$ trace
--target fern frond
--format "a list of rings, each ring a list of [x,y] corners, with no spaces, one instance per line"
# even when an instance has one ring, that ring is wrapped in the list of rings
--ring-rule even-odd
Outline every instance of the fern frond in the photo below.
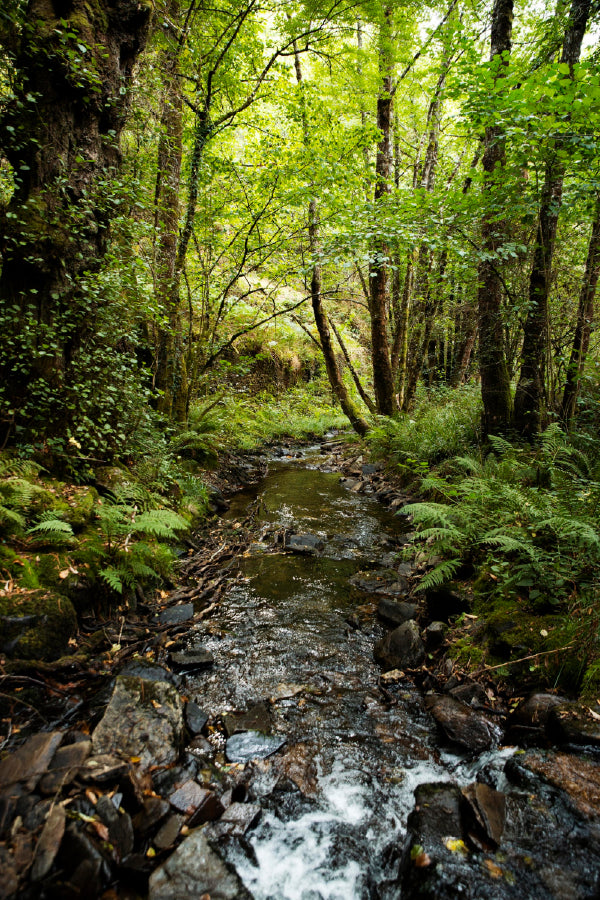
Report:
[[[564,540],[574,541],[587,548],[596,550],[600,549],[600,537],[597,531],[588,523],[569,517],[556,515],[536,523],[536,527],[540,530],[547,528],[554,532],[559,541]]]
[[[452,513],[452,508],[444,504],[428,502],[430,503],[422,503],[408,504],[402,508],[402,513],[408,515],[412,515],[415,522],[420,523],[420,522],[431,523],[431,527],[438,526],[449,528],[453,528]]]
[[[492,546],[505,552],[509,553],[514,552],[526,554],[531,559],[536,558],[536,550],[534,546],[520,539],[514,537],[505,533],[492,534],[488,533],[482,537],[478,543],[488,546]]]
[[[501,457],[507,454],[512,453],[515,449],[511,443],[502,437],[495,435],[488,435],[488,440],[494,452]]]
[[[460,559],[455,558],[444,561],[429,572],[422,578],[416,590],[420,592],[430,588],[437,587],[449,581],[454,576],[460,565]]]
[[[123,584],[120,573],[113,567],[111,566],[100,570],[99,575],[108,585],[111,589],[120,594],[123,594]]]
[[[73,536],[73,530],[70,524],[55,517],[53,518],[47,518],[41,521],[36,525],[27,530],[27,534],[32,534],[41,532],[49,536],[53,536],[68,537]]]
[[[158,538],[167,539],[175,539],[177,531],[184,531],[188,530],[189,526],[185,519],[171,510],[166,510],[150,510],[142,513],[136,517],[135,521],[131,523],[130,530],[133,532],[152,535]]]

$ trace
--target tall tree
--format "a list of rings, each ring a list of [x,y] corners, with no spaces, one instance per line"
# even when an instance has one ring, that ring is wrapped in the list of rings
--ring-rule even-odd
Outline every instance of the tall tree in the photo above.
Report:
[[[496,124],[486,126],[483,154],[485,209],[481,226],[482,234],[482,246],[486,254],[479,267],[478,309],[479,313],[479,363],[483,409],[483,423],[486,434],[507,431],[511,421],[511,394],[509,376],[504,350],[504,337],[502,319],[502,282],[498,269],[497,252],[504,240],[505,224],[494,207],[493,196],[506,159],[505,138],[501,125]],[[495,0],[492,15],[490,59],[494,68],[494,84],[497,91],[508,67],[511,48],[513,13],[513,0]]]
[[[545,361],[548,344],[549,315],[548,309],[557,224],[562,201],[563,183],[566,167],[561,156],[553,149],[545,167],[545,175],[541,194],[533,261],[529,283],[529,304],[524,330],[521,370],[515,396],[514,413],[514,423],[518,433],[530,438],[540,431],[543,423],[543,407],[545,384]],[[578,61],[590,11],[591,0],[573,0],[563,43],[561,63],[568,65],[571,79],[573,77],[573,67]]]

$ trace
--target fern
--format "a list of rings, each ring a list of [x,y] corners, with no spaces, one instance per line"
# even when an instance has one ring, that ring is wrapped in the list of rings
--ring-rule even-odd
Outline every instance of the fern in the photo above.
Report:
[[[157,538],[167,540],[176,539],[178,531],[186,531],[189,527],[187,522],[179,515],[171,510],[152,510],[142,513],[136,517],[134,521],[131,525],[131,531],[133,532],[152,535]]]
[[[45,537],[62,540],[73,536],[73,530],[70,524],[57,517],[55,512],[49,511],[43,513],[38,524],[28,529],[26,534],[43,534]]]
[[[123,594],[123,583],[120,572],[112,566],[110,566],[100,570],[98,574],[108,585],[111,589],[120,594]]]
[[[424,591],[433,588],[438,587],[452,579],[461,564],[461,559],[448,559],[439,564],[422,578],[416,589],[418,591]]]

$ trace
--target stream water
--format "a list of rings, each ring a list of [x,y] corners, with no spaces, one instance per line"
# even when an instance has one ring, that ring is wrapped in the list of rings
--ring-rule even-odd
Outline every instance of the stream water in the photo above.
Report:
[[[236,497],[229,514],[235,523],[254,502],[263,539],[255,542],[242,562],[241,579],[233,586],[203,637],[203,645],[213,654],[216,664],[210,673],[190,681],[189,690],[207,708],[223,717],[265,703],[269,718],[269,732],[286,738],[286,745],[278,754],[302,790],[273,790],[283,768],[267,764],[256,765],[251,790],[264,809],[259,823],[242,844],[232,842],[226,852],[255,900],[351,900],[399,896],[392,884],[403,842],[406,818],[414,803],[413,790],[419,783],[451,779],[466,783],[473,780],[475,767],[490,763],[490,755],[469,766],[456,756],[440,753],[430,719],[423,711],[420,693],[407,681],[402,683],[392,705],[378,686],[380,671],[373,658],[373,643],[383,633],[374,616],[374,598],[352,586],[351,579],[359,570],[387,567],[401,561],[402,523],[370,496],[354,493],[341,483],[339,475],[318,470],[319,458],[313,450],[300,460],[274,461],[262,484]],[[324,547],[315,555],[274,550],[274,535],[284,532],[317,536]]]

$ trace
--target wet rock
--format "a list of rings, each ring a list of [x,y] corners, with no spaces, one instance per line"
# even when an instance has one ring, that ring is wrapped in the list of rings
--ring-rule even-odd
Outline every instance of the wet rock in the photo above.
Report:
[[[600,821],[600,769],[597,762],[570,754],[550,751],[545,753],[541,752],[530,752],[519,757],[518,762],[519,766],[541,777],[549,784],[565,792],[582,815],[588,819]]]
[[[402,576],[394,569],[378,569],[371,572],[360,572],[350,578],[349,582],[360,590],[370,593],[383,594],[396,597],[405,595],[409,592],[410,586],[406,578]]]
[[[183,738],[184,731],[181,698],[172,686],[162,682],[151,682],[134,677],[120,676],[116,680],[114,691],[103,718],[93,733],[92,739],[95,754],[111,754],[139,758],[143,770],[155,765],[167,765],[176,761]]]
[[[432,715],[446,736],[450,741],[478,753],[492,746],[494,736],[491,726],[484,717],[453,697],[441,694],[436,694],[425,697],[425,705]]]
[[[115,756],[110,754],[100,754],[89,757],[80,772],[83,779],[101,784],[117,780],[127,772],[127,763]]]
[[[161,850],[165,850],[169,849],[173,846],[179,835],[185,821],[185,817],[178,814],[172,814],[161,827],[153,839],[154,846]]]
[[[325,545],[322,539],[316,535],[308,534],[285,535],[285,548],[298,553],[305,553],[310,554],[324,550]]]
[[[169,812],[170,806],[168,802],[162,798],[149,796],[144,799],[142,809],[135,817],[133,821],[134,829],[139,832],[143,833],[147,832],[164,819]]]
[[[236,714],[228,714],[223,717],[223,722],[227,735],[230,736],[237,732],[248,731],[257,731],[265,733],[269,733],[271,726],[271,718],[269,710],[264,702],[260,702],[251,708],[247,712]]]
[[[156,791],[163,796],[168,796],[188,781],[195,779],[199,765],[197,760],[193,755],[189,754],[188,765],[171,766],[153,774],[153,780]]]
[[[142,658],[129,661],[123,668],[119,674],[126,676],[132,676],[149,681],[172,683],[176,683],[176,677],[169,670],[162,666],[145,659]]]
[[[508,724],[507,740],[527,744],[544,742],[546,728],[551,710],[556,706],[566,702],[565,698],[553,694],[543,693],[536,693],[525,699],[511,714]]]
[[[431,622],[425,630],[425,643],[428,650],[434,650],[438,648],[443,644],[448,627],[446,623],[438,621]]]
[[[435,621],[439,621],[448,622],[450,618],[464,612],[468,612],[470,607],[469,601],[467,597],[448,587],[441,587],[427,591],[425,600],[426,604],[428,618]]]
[[[188,816],[195,811],[206,798],[208,792],[204,789],[194,780],[188,780],[170,795],[169,800],[172,806],[179,812]]]
[[[53,758],[48,772],[42,778],[40,782],[40,790],[46,794],[53,794],[72,782],[79,772],[83,764],[91,753],[92,745],[91,741],[87,740],[59,747]]]
[[[483,687],[479,684],[475,682],[469,682],[456,685],[447,692],[457,700],[465,704],[474,708],[480,708],[488,705],[489,699]]]
[[[225,805],[215,792],[204,788],[203,797],[189,820],[190,827],[194,827],[207,822],[212,822],[218,819],[223,813],[225,809]]]
[[[258,731],[247,731],[245,732],[237,733],[228,738],[225,751],[227,760],[232,763],[243,763],[257,759],[266,759],[282,747],[286,742],[286,738],[276,735],[264,734]]]
[[[273,702],[278,700],[289,699],[293,698],[307,689],[307,684],[279,683],[274,689],[270,699]]]
[[[200,669],[208,668],[214,664],[214,658],[210,652],[199,648],[183,651],[178,651],[171,653],[169,658],[171,663],[180,670],[187,672]]]
[[[506,819],[506,799],[504,794],[483,783],[476,782],[463,789],[463,796],[466,802],[468,811],[467,818],[471,820],[472,828],[484,839],[484,847],[477,837],[472,837],[478,849],[486,849],[485,844],[491,844],[492,848],[498,847],[501,841]]]
[[[600,743],[600,711],[596,704],[594,709],[582,703],[562,703],[555,706],[550,710],[547,721],[547,730],[549,735],[560,743],[599,747]]]
[[[193,603],[184,603],[167,608],[159,614],[159,623],[162,625],[180,625],[192,619],[194,615],[194,607]]]
[[[423,662],[425,658],[425,650],[416,621],[412,620],[406,622],[387,635],[375,645],[375,659],[387,670],[401,668],[418,668]]]
[[[53,807],[49,814],[36,847],[34,859],[30,877],[34,882],[43,878],[49,871],[59,850],[65,831],[66,815],[64,807],[59,804]]]
[[[106,860],[80,824],[72,823],[67,826],[57,860],[61,868],[68,872],[73,872],[73,865],[77,866],[73,874],[69,879],[69,884],[80,888],[84,892],[73,896],[92,897],[96,897],[110,876],[110,869]]]
[[[219,838],[227,834],[230,837],[237,836],[235,837],[243,836],[248,830],[256,825],[262,812],[260,804],[254,804],[238,802],[232,802],[225,811],[218,822],[211,829],[212,834]]]
[[[379,602],[377,610],[377,615],[385,622],[394,626],[402,625],[405,622],[416,618],[417,610],[417,605],[412,603],[396,601],[387,597],[383,597]]]
[[[17,782],[25,782],[28,789],[33,790],[42,776],[47,770],[56,751],[63,739],[65,733],[57,731],[53,732],[36,734],[29,738],[23,745],[0,762],[0,787],[8,786]]]
[[[109,840],[120,861],[132,852],[134,844],[134,835],[132,821],[127,812],[119,812],[112,799],[107,796],[101,796],[96,805],[96,814],[108,828]]]
[[[202,829],[197,829],[191,833],[170,858],[152,874],[149,884],[149,900],[191,900],[206,895],[212,900],[251,900],[251,897],[234,871],[210,845]]]
[[[306,796],[313,796],[317,793],[318,781],[318,773],[315,756],[318,751],[316,745],[300,742],[286,749],[274,762],[274,767],[277,777],[276,785],[278,790],[296,789]]]
[[[0,845],[0,871],[2,874],[0,881],[0,900],[8,900],[8,898],[14,897],[18,890],[19,886],[19,873],[14,858],[4,846]]]
[[[186,725],[191,734],[196,735],[202,732],[208,720],[208,715],[193,701],[189,701],[185,707],[184,713]]]

